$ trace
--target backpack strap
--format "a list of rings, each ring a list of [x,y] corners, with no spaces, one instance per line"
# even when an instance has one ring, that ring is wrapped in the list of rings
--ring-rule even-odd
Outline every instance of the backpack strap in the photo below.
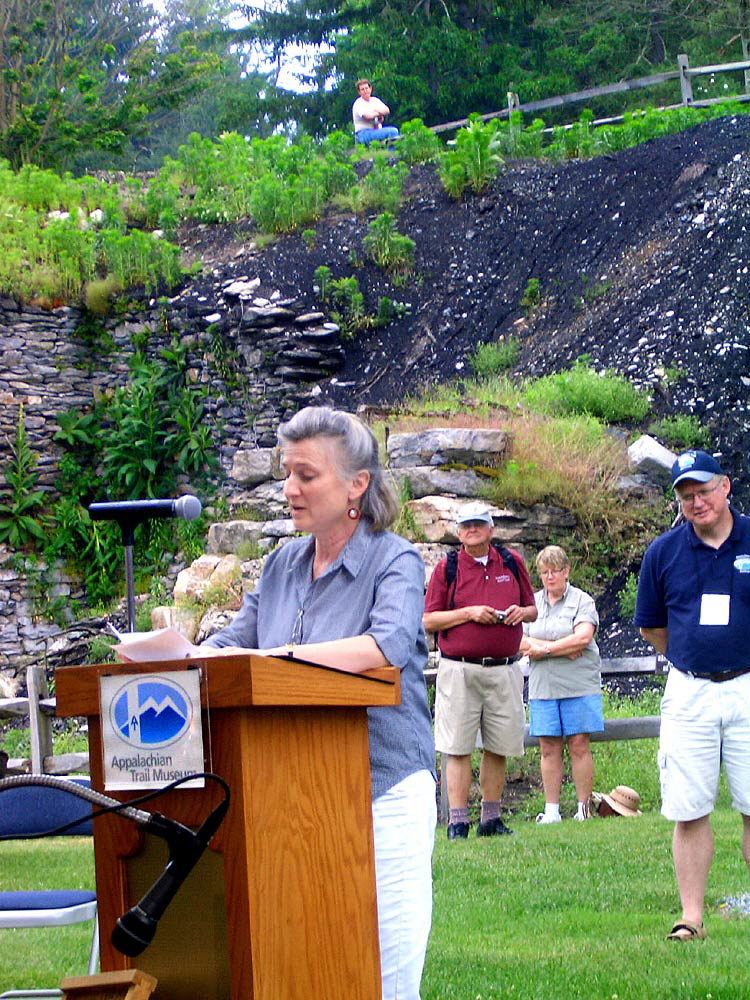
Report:
[[[498,541],[493,539],[492,542],[493,547],[497,550],[501,557],[504,565],[508,568],[513,575],[520,586],[520,581],[518,568],[513,554],[504,546]]]

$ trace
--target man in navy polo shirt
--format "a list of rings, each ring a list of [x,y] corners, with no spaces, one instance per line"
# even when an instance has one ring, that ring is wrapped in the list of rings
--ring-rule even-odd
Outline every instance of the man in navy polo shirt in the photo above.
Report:
[[[750,519],[729,506],[730,482],[716,460],[702,450],[680,454],[672,467],[672,481],[686,521],[657,538],[646,551],[640,573],[635,620],[644,639],[669,658],[671,665],[662,702],[659,759],[663,815],[674,821],[673,856],[683,913],[668,936],[672,941],[704,938],[703,914],[705,887],[714,849],[710,818],[718,794],[720,764],[724,761],[733,805],[743,818],[742,853],[750,870],[750,593]]]
[[[433,572],[427,590],[423,622],[426,632],[439,632],[438,643],[441,653],[436,689],[436,749],[442,753],[450,813],[447,835],[450,840],[468,837],[468,797],[471,779],[471,753],[475,745],[477,730],[481,728],[483,748],[480,776],[482,800],[478,837],[511,833],[500,817],[499,810],[505,776],[506,756],[522,756],[524,723],[523,678],[518,664],[523,622],[535,621],[537,614],[532,584],[520,553],[506,549],[504,557],[491,543],[495,523],[486,504],[476,501],[463,506],[457,519],[457,534],[461,544],[452,582],[448,577],[448,559],[442,559]]]

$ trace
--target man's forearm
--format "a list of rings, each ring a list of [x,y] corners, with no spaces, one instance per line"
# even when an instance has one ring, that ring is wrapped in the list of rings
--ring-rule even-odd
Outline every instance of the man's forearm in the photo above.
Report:
[[[666,627],[656,628],[645,628],[641,627],[639,630],[641,637],[650,644],[659,652],[666,655],[668,639],[668,630]]]
[[[425,612],[423,616],[423,626],[427,632],[436,632],[445,630],[467,622],[469,619],[468,608],[458,608],[444,611]]]

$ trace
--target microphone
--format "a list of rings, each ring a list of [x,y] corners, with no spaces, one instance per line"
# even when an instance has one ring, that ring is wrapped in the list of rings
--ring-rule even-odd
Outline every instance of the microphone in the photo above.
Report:
[[[139,523],[147,519],[175,517],[187,520],[197,519],[203,509],[200,500],[194,495],[187,494],[175,499],[158,499],[94,502],[89,504],[87,509],[92,520],[115,520],[121,523]]]
[[[157,928],[158,921],[180,887],[196,864],[223,820],[229,805],[228,794],[195,832],[177,821],[167,819],[158,812],[152,815],[144,828],[166,840],[169,845],[170,855],[165,869],[138,903],[118,919],[112,933],[111,940],[114,947],[123,954],[130,957],[138,956],[151,943]]]

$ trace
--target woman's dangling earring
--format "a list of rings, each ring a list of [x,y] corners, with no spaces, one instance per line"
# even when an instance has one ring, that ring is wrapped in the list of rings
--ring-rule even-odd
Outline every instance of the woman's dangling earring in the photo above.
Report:
[[[348,518],[354,521],[358,520],[360,517],[360,512],[359,508],[353,506],[347,509],[347,514]]]

